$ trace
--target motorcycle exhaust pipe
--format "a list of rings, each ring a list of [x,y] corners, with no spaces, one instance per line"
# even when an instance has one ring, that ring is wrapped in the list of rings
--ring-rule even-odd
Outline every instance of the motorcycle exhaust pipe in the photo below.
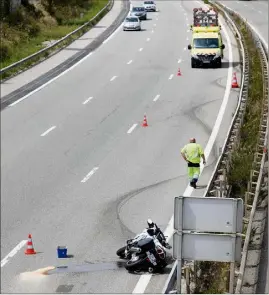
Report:
[[[129,251],[133,253],[140,253],[141,252],[141,248],[133,247],[132,248],[131,247]]]

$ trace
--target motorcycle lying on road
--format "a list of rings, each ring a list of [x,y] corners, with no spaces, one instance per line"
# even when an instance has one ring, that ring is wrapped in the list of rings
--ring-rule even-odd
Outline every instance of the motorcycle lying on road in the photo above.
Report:
[[[167,265],[166,258],[166,252],[165,248],[171,249],[171,246],[166,242],[166,238],[160,228],[150,219],[147,220],[149,228],[145,229],[144,231],[133,238],[134,239],[127,240],[127,245],[121,248],[117,252],[118,256],[124,259],[128,259],[125,267],[129,272],[138,271],[147,271],[152,272],[157,271],[163,269]]]

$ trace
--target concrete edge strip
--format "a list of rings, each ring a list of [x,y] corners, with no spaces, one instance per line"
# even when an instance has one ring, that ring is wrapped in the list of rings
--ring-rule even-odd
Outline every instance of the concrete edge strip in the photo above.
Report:
[[[12,103],[31,92],[45,83],[57,76],[65,70],[69,68],[75,64],[80,60],[91,52],[97,49],[103,42],[106,39],[118,28],[128,13],[130,8],[130,1],[122,0],[123,6],[121,11],[117,17],[111,25],[86,47],[82,51],[77,53],[68,59],[52,69],[46,73],[27,84],[14,91],[7,95],[1,98],[1,111],[7,107]]]
[[[165,284],[163,289],[161,293],[164,294],[168,294],[172,289],[176,281],[177,273],[177,260],[176,260],[173,265],[172,269]]]

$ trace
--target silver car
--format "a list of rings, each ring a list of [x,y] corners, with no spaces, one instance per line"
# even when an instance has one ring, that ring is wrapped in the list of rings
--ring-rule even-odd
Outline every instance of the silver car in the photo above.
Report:
[[[136,16],[141,20],[146,20],[147,18],[147,13],[144,7],[142,6],[138,6],[140,7],[132,7],[132,9],[130,13],[130,16]]]
[[[141,23],[138,17],[134,16],[129,16],[128,18],[127,16],[123,24],[123,29],[124,31],[129,30],[133,30],[140,31],[141,29]]]
[[[144,7],[146,11],[152,11],[156,12],[156,5],[154,1],[144,1]]]

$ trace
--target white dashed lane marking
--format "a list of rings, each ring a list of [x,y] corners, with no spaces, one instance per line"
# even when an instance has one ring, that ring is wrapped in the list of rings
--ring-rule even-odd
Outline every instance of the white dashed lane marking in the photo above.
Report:
[[[83,102],[84,105],[88,103],[89,101],[93,99],[93,97],[90,97]]]
[[[132,133],[132,132],[136,127],[138,124],[133,124],[133,125],[127,132],[128,134]]]
[[[43,133],[41,135],[42,137],[47,135],[49,133],[57,127],[55,126],[53,126],[51,127]]]
[[[84,183],[89,180],[89,178],[100,168],[98,167],[94,167],[81,181],[81,183]]]

